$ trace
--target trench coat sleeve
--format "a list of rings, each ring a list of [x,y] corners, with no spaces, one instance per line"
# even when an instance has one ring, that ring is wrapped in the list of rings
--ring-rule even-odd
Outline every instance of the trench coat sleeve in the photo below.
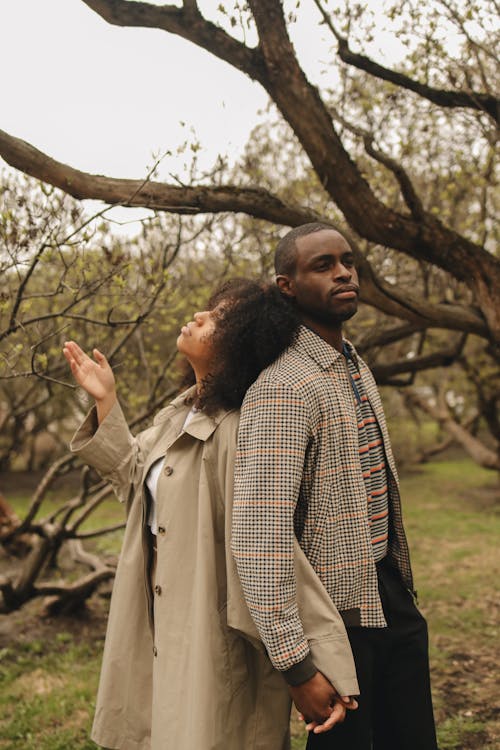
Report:
[[[138,484],[141,479],[144,457],[142,446],[147,431],[134,438],[130,432],[120,405],[117,401],[101,424],[98,424],[95,406],[92,408],[70,442],[70,450],[75,453],[86,463],[94,468],[100,476],[111,484],[116,495],[119,500],[128,504],[135,493]]]
[[[343,620],[322,583],[296,539],[294,539],[294,563],[297,588],[297,601],[299,614],[314,664],[328,679],[340,695],[346,696],[360,695],[353,655]]]
[[[359,690],[353,656],[343,620],[319,578],[312,567],[296,539],[294,539],[294,568],[295,572],[298,609],[310,655],[315,667],[323,673],[341,695],[359,695]],[[228,625],[239,632],[259,650],[265,650],[256,626],[251,616],[245,600],[235,561],[231,549],[231,534],[234,486],[235,449],[228,451],[218,466],[218,482],[225,505],[225,533],[227,588],[227,609]],[[225,443],[230,446],[236,442],[237,419],[234,419],[226,426],[235,433]]]

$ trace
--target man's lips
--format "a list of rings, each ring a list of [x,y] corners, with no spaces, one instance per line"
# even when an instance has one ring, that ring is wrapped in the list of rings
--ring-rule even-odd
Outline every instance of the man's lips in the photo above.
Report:
[[[332,291],[331,296],[343,299],[353,299],[357,297],[359,293],[359,287],[352,285],[344,285]]]

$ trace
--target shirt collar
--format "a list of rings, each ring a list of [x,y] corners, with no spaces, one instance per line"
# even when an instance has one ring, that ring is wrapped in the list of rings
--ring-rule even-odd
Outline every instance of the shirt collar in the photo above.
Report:
[[[326,369],[337,362],[343,355],[334,347],[329,344],[317,334],[305,325],[300,325],[296,346],[319,364],[322,369]],[[344,344],[348,350],[350,355],[357,364],[357,354],[353,345],[347,339],[343,339]]]

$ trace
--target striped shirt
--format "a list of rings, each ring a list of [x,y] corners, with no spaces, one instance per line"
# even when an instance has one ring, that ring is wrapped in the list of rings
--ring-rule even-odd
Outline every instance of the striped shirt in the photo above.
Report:
[[[385,455],[382,435],[376,418],[368,398],[361,375],[355,360],[351,355],[351,348],[348,343],[344,343],[343,351],[346,361],[353,388],[358,425],[359,447],[360,462],[367,493],[367,512],[374,558],[376,562],[382,560],[387,553],[389,514],[387,481]]]

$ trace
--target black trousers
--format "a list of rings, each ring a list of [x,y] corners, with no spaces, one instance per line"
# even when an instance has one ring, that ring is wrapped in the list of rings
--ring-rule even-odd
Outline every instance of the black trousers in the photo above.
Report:
[[[404,586],[397,572],[385,560],[377,565],[379,590],[388,628],[370,628],[352,627],[347,629],[355,661],[360,689],[359,706],[356,711],[348,711],[345,721],[324,734],[309,733],[306,750],[437,750],[437,745],[430,690],[427,625],[425,620],[416,607],[411,594]]]

